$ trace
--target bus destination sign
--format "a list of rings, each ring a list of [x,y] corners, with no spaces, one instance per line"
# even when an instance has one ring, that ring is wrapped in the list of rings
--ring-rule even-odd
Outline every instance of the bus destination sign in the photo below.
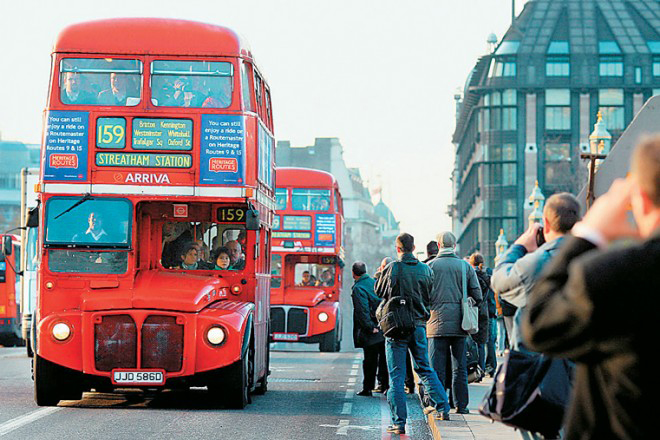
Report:
[[[131,153],[109,152],[97,152],[95,161],[97,166],[124,167],[155,168],[191,168],[192,164],[192,156],[187,154],[166,154],[144,153]]]
[[[184,119],[169,119],[135,118],[132,124],[132,148],[138,150],[192,150],[192,132],[193,124],[192,120]]]

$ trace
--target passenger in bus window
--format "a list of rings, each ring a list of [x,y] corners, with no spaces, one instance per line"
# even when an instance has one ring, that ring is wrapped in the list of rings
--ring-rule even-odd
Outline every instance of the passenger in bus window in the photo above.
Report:
[[[231,105],[232,89],[232,77],[221,77],[219,78],[212,78],[207,82],[208,92],[208,96],[202,104],[202,107],[211,108],[226,108]]]
[[[166,106],[179,107],[194,107],[195,94],[192,87],[190,79],[184,76],[180,76],[175,81],[173,85],[173,92],[168,102],[165,103]]]
[[[230,253],[231,265],[231,269],[240,270],[245,269],[245,260],[240,243],[235,240],[231,240],[224,245],[229,249]]]
[[[84,233],[79,233],[74,235],[72,239],[73,242],[82,243],[98,242],[104,240],[102,241],[107,241],[107,232],[104,230],[102,218],[98,216],[95,212],[91,212],[88,217],[87,223],[88,227]]]
[[[225,247],[220,247],[213,252],[212,257],[212,261],[214,265],[214,270],[229,270],[231,262],[230,254],[230,250]]]
[[[203,240],[196,240],[195,243],[196,247],[198,251],[198,259],[202,261],[208,261],[210,258],[210,254],[208,246],[204,242]]]
[[[189,242],[183,249],[179,257],[180,259],[179,269],[190,270],[205,270],[212,269],[212,266],[210,264],[203,261],[199,261],[198,256],[197,248],[195,243]]]
[[[192,235],[189,223],[185,222],[166,222],[163,224],[162,235],[162,248],[161,263],[164,268],[175,268],[181,263],[179,258],[181,250],[186,244],[192,241]]]
[[[303,287],[311,286],[315,286],[317,281],[315,277],[311,275],[309,271],[304,271],[302,274],[302,280],[298,285],[298,286]]]
[[[334,285],[334,273],[330,270],[332,269],[326,269],[321,273],[320,280],[316,282],[318,283],[315,285],[319,286],[324,287],[329,287]]]
[[[81,84],[81,76],[76,72],[65,72],[64,75],[63,87],[61,95],[61,99],[64,104],[80,104],[82,105],[95,104],[96,98],[88,92],[82,89]]]
[[[107,89],[100,92],[98,96],[98,104],[102,105],[123,106],[127,105],[128,92],[127,88],[128,84],[128,80],[126,75],[117,73],[110,73],[110,88]]]

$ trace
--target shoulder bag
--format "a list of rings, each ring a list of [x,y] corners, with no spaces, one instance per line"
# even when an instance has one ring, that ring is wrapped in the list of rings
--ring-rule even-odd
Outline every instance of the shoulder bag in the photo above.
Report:
[[[467,279],[466,270],[467,263],[461,262],[462,268],[462,290],[463,294],[462,299],[462,310],[463,314],[462,321],[462,329],[469,334],[474,334],[478,332],[478,321],[479,311],[473,298],[467,296]]]

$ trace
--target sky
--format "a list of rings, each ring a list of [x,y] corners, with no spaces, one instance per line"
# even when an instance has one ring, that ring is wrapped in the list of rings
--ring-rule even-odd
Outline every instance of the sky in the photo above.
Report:
[[[276,139],[291,141],[292,146],[312,146],[316,137],[338,137],[344,148],[344,158],[349,167],[358,167],[371,187],[382,186],[384,201],[389,205],[403,230],[414,235],[419,250],[440,231],[451,229],[451,219],[445,214],[452,197],[450,176],[454,161],[454,147],[451,140],[455,125],[455,94],[461,90],[478,57],[487,52],[486,38],[492,32],[500,39],[511,23],[511,0],[372,0],[235,0],[179,1],[115,0],[108,2],[73,0],[62,2],[43,0],[24,0],[4,3],[0,17],[0,128],[2,139],[38,144],[41,138],[42,118],[47,92],[52,44],[58,32],[69,24],[96,19],[120,17],[158,17],[187,19],[228,26],[247,38],[257,63],[271,87]],[[526,0],[517,0],[516,13],[521,11]]]

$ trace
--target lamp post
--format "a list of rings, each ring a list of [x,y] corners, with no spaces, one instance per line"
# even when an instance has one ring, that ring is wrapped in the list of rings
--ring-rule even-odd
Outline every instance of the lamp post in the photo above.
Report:
[[[544,201],[545,201],[545,197],[540,189],[537,180],[535,186],[530,195],[528,199],[533,208],[528,217],[529,224],[536,223],[541,223],[542,221]]]
[[[586,199],[587,210],[589,209],[594,200],[594,179],[598,161],[606,158],[610,150],[612,138],[611,134],[607,131],[605,123],[602,120],[602,113],[598,112],[597,117],[597,121],[594,127],[594,131],[589,135],[590,153],[580,153],[580,158],[589,160],[588,166],[589,170],[588,185]]]
[[[508,246],[508,243],[503,229],[501,229],[497,240],[495,243],[496,252],[495,263],[496,264],[503,253],[507,250]]]

